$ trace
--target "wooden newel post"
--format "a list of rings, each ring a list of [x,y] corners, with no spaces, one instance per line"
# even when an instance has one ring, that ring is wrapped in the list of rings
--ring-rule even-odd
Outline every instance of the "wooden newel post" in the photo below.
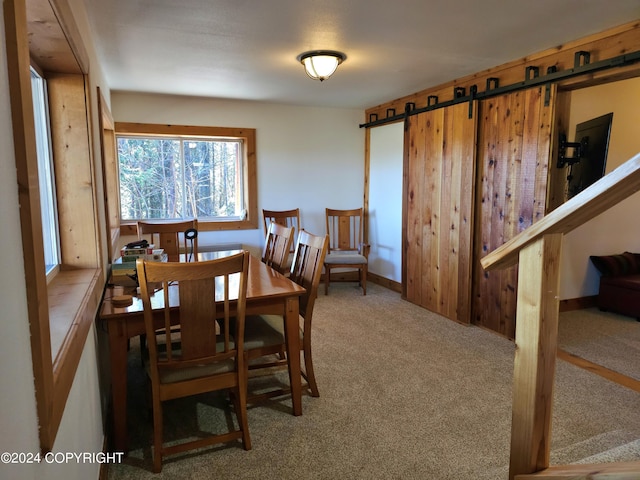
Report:
[[[539,479],[579,479],[595,478],[597,471],[613,479],[639,478],[640,462],[610,464],[549,467],[553,394],[557,349],[559,293],[559,270],[562,236],[590,220],[640,190],[640,152],[638,154],[591,186],[572,198],[480,260],[483,269],[487,271],[509,267],[518,263],[518,288],[516,318],[516,348],[514,368],[511,454],[509,480],[523,480],[528,477]]]
[[[562,238],[562,233],[544,235],[521,250],[519,254],[518,281],[518,301],[516,315],[516,347],[514,369],[511,450],[509,476],[511,480],[518,474],[537,472],[549,466],[553,393],[558,331],[558,310],[559,268]]]

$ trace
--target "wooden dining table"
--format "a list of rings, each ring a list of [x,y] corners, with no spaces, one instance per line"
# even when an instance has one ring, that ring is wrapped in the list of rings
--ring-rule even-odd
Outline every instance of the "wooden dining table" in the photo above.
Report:
[[[127,358],[129,339],[145,333],[142,301],[135,293],[135,288],[110,284],[106,287],[99,318],[107,327],[110,350],[109,354],[111,371],[113,437],[112,450],[126,452],[128,449],[127,420]],[[285,323],[285,331],[293,414],[297,416],[302,414],[302,391],[300,369],[299,316],[299,298],[306,290],[265,264],[255,257],[251,256],[248,272],[246,315],[273,314],[282,315]],[[199,253],[198,260],[208,260],[240,252],[239,250]],[[112,299],[133,292],[132,304],[124,307],[118,307],[113,304]],[[159,315],[157,320],[159,329],[163,327],[163,318]]]

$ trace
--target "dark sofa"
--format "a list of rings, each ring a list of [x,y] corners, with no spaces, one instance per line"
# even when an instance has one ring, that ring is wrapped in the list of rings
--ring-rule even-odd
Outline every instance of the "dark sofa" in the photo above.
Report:
[[[636,318],[640,321],[640,254],[626,252],[622,254],[603,256],[590,256],[591,261],[601,274],[597,304],[600,309]]]

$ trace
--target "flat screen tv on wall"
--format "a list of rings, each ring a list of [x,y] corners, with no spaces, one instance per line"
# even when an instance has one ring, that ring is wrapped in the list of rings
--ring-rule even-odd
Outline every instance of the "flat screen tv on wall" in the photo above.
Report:
[[[613,113],[608,114],[583,122],[576,125],[575,141],[583,144],[579,161],[570,165],[568,173],[567,198],[571,198],[604,176],[606,165]]]

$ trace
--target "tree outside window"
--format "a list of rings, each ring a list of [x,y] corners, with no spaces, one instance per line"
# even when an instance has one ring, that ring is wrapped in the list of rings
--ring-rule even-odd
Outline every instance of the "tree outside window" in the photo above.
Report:
[[[244,143],[242,139],[226,138],[135,136],[117,135],[120,175],[121,220],[125,222],[141,219],[169,219],[192,218],[217,220],[245,218],[246,214],[243,174]]]

